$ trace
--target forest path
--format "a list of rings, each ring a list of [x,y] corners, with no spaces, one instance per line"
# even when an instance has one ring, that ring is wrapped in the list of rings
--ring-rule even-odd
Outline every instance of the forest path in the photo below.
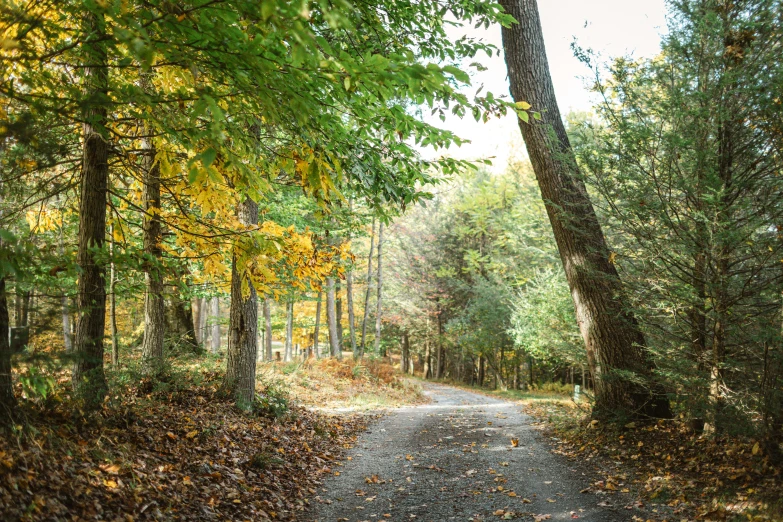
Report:
[[[534,430],[531,417],[521,413],[519,405],[452,387],[425,382],[424,391],[433,401],[429,404],[396,410],[372,426],[358,441],[348,455],[352,459],[333,469],[341,474],[328,477],[309,511],[302,520],[322,522],[411,521],[547,520],[582,520],[600,522],[628,520],[630,515],[596,505],[606,497],[579,493],[589,485],[589,477],[564,458],[551,454],[541,435]],[[518,439],[518,445],[513,447],[510,439]]]

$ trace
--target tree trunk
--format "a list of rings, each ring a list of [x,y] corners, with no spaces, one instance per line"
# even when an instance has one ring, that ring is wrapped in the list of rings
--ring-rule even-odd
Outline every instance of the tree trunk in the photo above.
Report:
[[[501,4],[519,23],[501,31],[513,99],[518,102],[528,102],[541,114],[542,122],[525,123],[520,119],[519,124],[542,194],[575,306],[578,324],[587,349],[588,360],[596,375],[596,392],[595,415],[614,414],[621,410],[634,415],[640,414],[658,417],[672,417],[669,403],[660,386],[653,383],[650,389],[621,376],[618,371],[634,373],[643,378],[651,379],[653,367],[642,333],[623,296],[621,281],[615,267],[609,260],[609,252],[603,233],[581,177],[558,108],[551,79],[536,0],[502,0]]]
[[[409,373],[409,368],[411,359],[410,354],[410,345],[409,336],[407,332],[403,332],[402,337],[402,344],[401,365],[401,369],[403,373]]]
[[[284,362],[290,362],[292,359],[293,331],[293,317],[294,305],[293,301],[289,301],[286,306],[286,335],[285,339]]]
[[[193,326],[194,336],[197,344],[201,347],[202,339],[202,332],[201,328],[202,314],[206,312],[202,308],[202,299],[199,297],[192,298],[191,307],[193,311]]]
[[[62,322],[62,326],[64,345],[66,352],[71,353],[73,346],[71,332],[69,297],[64,294],[61,298]],[[64,218],[60,224],[60,228],[58,240],[58,252],[61,258],[65,259],[64,238]],[[59,195],[57,200],[59,204]]]
[[[352,353],[356,359],[359,355],[356,339],[355,316],[353,294],[353,273],[349,271],[346,277],[346,297],[348,310],[349,330],[349,334]]]
[[[143,151],[142,164],[144,175],[142,182],[142,204],[144,212],[142,225],[144,257],[143,265],[145,284],[145,313],[144,336],[142,346],[143,371],[150,376],[159,372],[163,365],[164,354],[165,317],[164,294],[164,277],[161,264],[162,250],[162,228],[160,219],[161,201],[161,188],[160,167],[155,157],[157,152],[150,135],[153,130],[145,126],[146,135],[141,141],[141,147]],[[143,73],[141,85],[146,86],[150,80],[147,74]]]
[[[375,218],[373,218],[371,232],[371,238],[368,260],[368,264],[366,288],[362,324],[362,331],[360,348],[360,352],[359,356],[362,357],[364,353],[366,344],[366,338],[367,322],[369,310],[369,302],[372,284],[372,262],[374,250],[375,230]]]
[[[13,390],[13,380],[11,358],[12,352],[9,340],[9,323],[10,321],[7,302],[6,289],[6,279],[4,275],[0,279],[0,424],[6,424],[10,421],[12,412],[16,405],[16,401]]]
[[[107,53],[102,41],[105,36],[105,21],[102,14],[87,13],[83,20],[86,33],[90,35],[82,45],[85,56],[84,83],[86,90],[86,98],[83,128],[83,156],[82,160],[77,263],[81,269],[77,290],[77,309],[79,314],[74,343],[75,362],[72,374],[72,381],[76,395],[88,409],[98,408],[107,393],[107,384],[104,371],[104,347],[103,343],[106,309],[105,269],[94,252],[104,246],[106,230],[106,210],[109,170],[108,166],[109,144],[106,137],[108,80]]]
[[[327,321],[329,334],[330,350],[332,356],[334,357],[341,358],[341,352],[338,337],[338,333],[336,321],[335,290],[335,279],[330,277],[331,278],[327,278]]]
[[[119,344],[117,323],[116,316],[116,266],[114,260],[115,243],[114,238],[114,225],[110,226],[110,242],[109,246],[110,260],[109,298],[110,309],[109,313],[110,319],[111,349],[111,355],[112,365],[116,367],[119,365]]]
[[[445,356],[444,349],[442,345],[442,336],[443,332],[441,312],[442,312],[438,304],[437,311],[437,331],[438,335],[437,344],[437,363],[435,375],[437,380],[443,378],[443,369],[445,362]]]
[[[221,340],[220,310],[220,309],[218,296],[214,296],[211,300],[211,314],[212,318],[211,327],[211,344],[210,348],[212,353],[218,353],[220,348]]]
[[[428,379],[432,377],[431,359],[432,359],[431,353],[430,342],[428,337],[425,341],[425,348],[423,370],[423,378]]]
[[[232,395],[238,408],[250,411],[255,395],[257,350],[257,297],[255,289],[244,266],[238,265],[237,258],[241,256],[235,250],[232,261],[231,297],[227,357],[227,367],[224,386]],[[238,207],[239,222],[247,228],[258,224],[258,205],[248,197]],[[243,286],[246,290],[243,294]]]
[[[375,353],[385,357],[385,353],[382,354],[380,350],[381,332],[382,304],[382,258],[383,236],[383,225],[382,221],[379,225],[378,233],[377,260],[378,265],[377,272],[377,300],[375,337],[374,348]]]
[[[209,314],[209,303],[207,297],[201,297],[200,300],[199,328],[199,334],[204,351],[207,349],[207,345],[209,341],[207,326],[207,322]]]
[[[314,331],[313,350],[316,358],[320,358],[319,342],[320,330],[320,323],[322,308],[322,291],[319,291],[317,299],[315,324]]]
[[[271,302],[269,298],[265,298],[264,301],[264,309],[265,331],[265,340],[266,360],[270,362],[273,360],[272,343],[272,334],[271,311]]]
[[[195,332],[192,301],[188,299],[182,299],[176,292],[172,297],[175,319],[175,329],[178,335],[179,340],[189,346],[194,352],[198,352],[198,343]]]
[[[341,295],[341,287],[342,287],[340,279],[335,279],[335,307],[337,331],[337,337],[341,353],[343,349],[344,330],[342,325],[343,313],[343,301]]]

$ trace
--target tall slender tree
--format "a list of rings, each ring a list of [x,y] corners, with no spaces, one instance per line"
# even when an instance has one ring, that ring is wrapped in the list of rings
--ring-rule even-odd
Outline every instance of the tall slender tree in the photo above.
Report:
[[[362,323],[362,331],[360,349],[359,357],[363,356],[365,350],[366,342],[367,322],[369,313],[370,299],[372,284],[372,259],[374,254],[375,228],[375,218],[373,217],[371,228],[370,244],[368,258],[368,268],[367,272],[365,296]]]
[[[382,318],[382,259],[383,237],[383,230],[384,226],[382,222],[380,222],[378,230],[377,263],[377,288],[376,311],[376,324],[375,331],[374,350],[376,354],[381,354],[380,350]]]
[[[284,362],[289,362],[292,360],[293,340],[293,334],[294,304],[293,300],[289,300],[286,304],[286,333],[284,347]]]
[[[211,299],[211,337],[210,348],[212,353],[216,353],[219,351],[221,342],[220,308],[219,296],[213,296]]]
[[[335,282],[334,277],[329,277],[327,280],[327,320],[329,336],[330,352],[332,357],[341,358],[340,344],[338,337],[335,296]]]
[[[316,313],[314,331],[313,350],[316,358],[320,358],[320,351],[319,347],[320,331],[322,308],[322,296],[323,292],[319,291],[317,296]]]
[[[148,125],[142,125],[143,135],[141,140],[142,158],[142,197],[143,215],[142,224],[144,257],[143,266],[145,285],[144,318],[144,335],[142,345],[142,356],[144,371],[149,374],[157,373],[163,364],[165,324],[164,285],[164,272],[162,268],[162,226],[160,218],[161,206],[161,172],[159,163],[156,159],[157,150],[153,141],[153,129]],[[150,73],[142,72],[142,89],[149,90],[151,83]]]
[[[272,345],[272,332],[271,309],[271,299],[267,297],[264,300],[263,308],[265,324],[265,357],[267,361],[271,362],[273,358]]]
[[[106,106],[108,102],[108,62],[106,44],[107,34],[104,13],[99,9],[85,13],[82,22],[85,37],[83,41],[85,101],[84,105],[82,159],[79,213],[79,229],[77,262],[81,271],[78,281],[77,300],[78,319],[74,344],[75,362],[72,377],[73,385],[77,395],[89,409],[99,407],[107,391],[107,384],[103,367],[105,314],[106,310],[105,267],[101,262],[99,250],[104,246],[106,231],[106,212],[109,171],[109,139],[106,127],[108,120]]]

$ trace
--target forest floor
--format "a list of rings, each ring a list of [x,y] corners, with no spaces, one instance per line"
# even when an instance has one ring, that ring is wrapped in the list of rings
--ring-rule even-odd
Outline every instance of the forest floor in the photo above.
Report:
[[[661,421],[646,424],[630,422],[624,426],[603,425],[590,419],[588,403],[577,404],[570,397],[548,393],[466,388],[488,396],[513,401],[534,419],[533,425],[548,441],[552,452],[590,469],[596,479],[587,489],[588,493],[608,494],[606,503],[616,506],[625,502],[628,508],[645,507],[648,513],[643,515],[632,509],[626,510],[628,521],[665,520],[678,522],[688,520],[723,521],[783,521],[783,469],[772,466],[758,441],[745,437],[709,437],[695,435],[681,420]]]
[[[107,369],[111,392],[100,411],[88,417],[73,409],[67,368],[46,375],[53,385],[46,394],[36,396],[24,368],[17,382],[17,394],[21,399],[16,424],[0,432],[0,521],[102,520],[127,522],[153,520],[295,520],[307,506],[323,476],[330,473],[339,456],[354,445],[357,435],[374,416],[342,411],[339,416],[315,410],[316,406],[337,404],[348,395],[360,396],[356,409],[372,404],[393,405],[422,402],[419,386],[398,381],[389,365],[371,361],[358,365],[349,360],[293,365],[259,364],[259,397],[253,414],[240,413],[221,392],[223,360],[218,356],[182,357],[156,383],[144,379],[134,372],[132,358],[121,370]]]

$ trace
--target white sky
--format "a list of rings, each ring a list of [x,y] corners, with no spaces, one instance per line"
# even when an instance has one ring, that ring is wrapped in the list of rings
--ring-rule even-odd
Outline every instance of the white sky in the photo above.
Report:
[[[592,95],[585,86],[585,77],[589,76],[589,70],[574,57],[570,46],[575,38],[580,46],[593,49],[605,58],[630,54],[639,57],[656,55],[660,48],[660,36],[665,30],[665,0],[538,0],[549,63],[559,106],[564,116],[571,111],[588,111],[592,106]],[[492,169],[502,171],[505,167],[513,143],[522,143],[514,115],[485,124],[477,123],[471,116],[461,119],[453,116],[442,123],[437,116],[425,119],[436,126],[443,127],[472,142],[459,148],[453,147],[445,151],[446,155],[462,159],[474,159],[494,156]],[[489,59],[484,55],[479,59],[489,70],[474,76],[471,89],[465,92],[473,93],[483,83],[485,90],[497,95],[509,93],[505,63],[502,54]],[[500,27],[493,27],[488,30],[470,28],[463,31],[492,43],[502,50]],[[445,152],[425,151],[425,157],[441,156]]]

